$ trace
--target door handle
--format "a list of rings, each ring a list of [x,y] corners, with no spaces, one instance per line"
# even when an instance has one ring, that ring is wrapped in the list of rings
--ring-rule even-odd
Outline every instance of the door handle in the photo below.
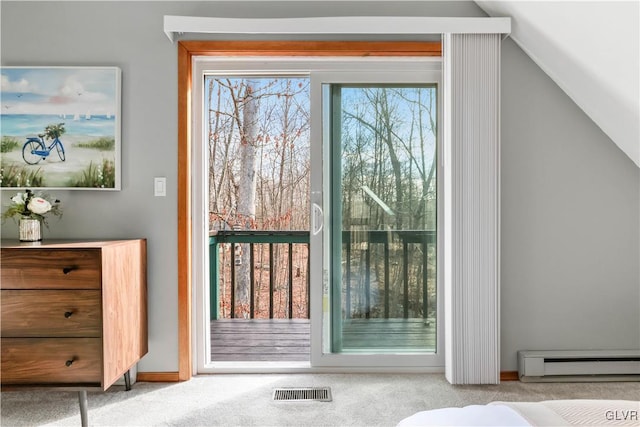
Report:
[[[322,208],[316,203],[312,203],[312,235],[317,235],[322,230],[324,221]]]

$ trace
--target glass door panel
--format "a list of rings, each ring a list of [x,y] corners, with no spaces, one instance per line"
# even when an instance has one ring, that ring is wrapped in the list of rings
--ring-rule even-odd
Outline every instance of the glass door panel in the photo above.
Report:
[[[203,76],[204,126],[205,141],[202,152],[209,158],[206,178],[209,249],[210,345],[210,363],[309,362],[310,358],[309,204],[310,198],[309,75],[278,73],[261,75],[212,73]]]
[[[331,352],[344,354],[436,352],[436,229],[437,217],[436,152],[437,94],[436,85],[360,84],[325,84],[323,90],[323,103],[328,106],[325,115],[330,136],[330,232],[330,312]]]

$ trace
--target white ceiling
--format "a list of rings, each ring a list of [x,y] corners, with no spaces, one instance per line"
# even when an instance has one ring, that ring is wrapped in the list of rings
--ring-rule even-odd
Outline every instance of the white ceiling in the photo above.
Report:
[[[640,168],[640,0],[628,1],[475,1],[489,16],[512,16],[512,38]]]

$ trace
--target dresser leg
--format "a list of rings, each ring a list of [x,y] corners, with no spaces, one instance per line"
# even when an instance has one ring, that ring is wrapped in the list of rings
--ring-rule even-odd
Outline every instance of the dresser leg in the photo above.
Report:
[[[131,389],[130,370],[127,370],[124,375],[125,385],[125,389],[126,391],[130,391]]]
[[[87,412],[88,406],[87,394],[86,390],[83,390],[78,392],[79,403],[80,407],[81,423],[82,427],[88,427],[88,416]]]

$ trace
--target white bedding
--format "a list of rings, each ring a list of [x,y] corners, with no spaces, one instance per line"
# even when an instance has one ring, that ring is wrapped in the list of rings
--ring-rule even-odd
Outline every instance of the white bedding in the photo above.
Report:
[[[427,411],[423,411],[406,418],[399,423],[397,427],[436,426],[514,426],[528,427],[531,425],[521,416],[514,410],[504,405],[472,405],[459,408],[444,408]]]
[[[640,401],[608,400],[552,400],[537,402],[493,402],[487,405],[472,405],[461,408],[445,408],[419,412],[401,421],[397,427],[438,426],[571,426],[640,426]]]

